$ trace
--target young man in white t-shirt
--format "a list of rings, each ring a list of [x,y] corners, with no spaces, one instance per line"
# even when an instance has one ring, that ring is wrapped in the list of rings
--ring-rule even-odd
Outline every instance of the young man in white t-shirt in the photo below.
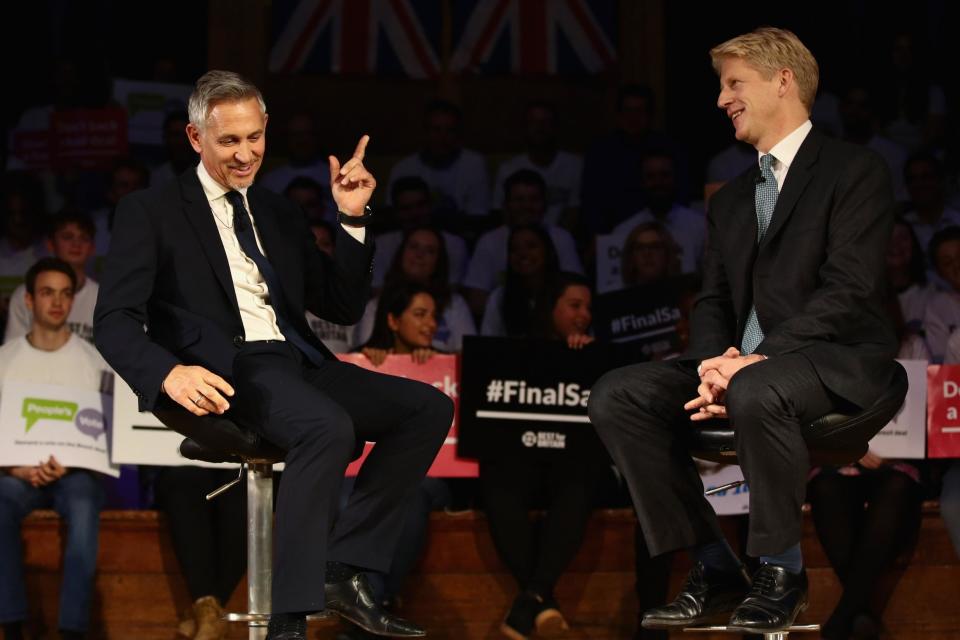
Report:
[[[20,537],[20,523],[33,509],[52,508],[65,520],[67,530],[63,564],[63,579],[60,591],[59,626],[61,638],[71,640],[84,638],[88,626],[98,548],[99,514],[106,496],[99,475],[82,469],[69,469],[60,464],[52,451],[48,458],[30,466],[0,468],[0,623],[6,640],[18,640],[23,637],[22,625],[28,613]],[[77,280],[74,268],[59,258],[42,258],[27,273],[25,302],[32,315],[29,333],[0,347],[0,395],[8,383],[16,381],[79,387],[102,391],[109,368],[94,347],[71,332],[67,325]]]
[[[73,268],[77,281],[67,325],[69,329],[88,342],[93,342],[93,314],[100,285],[86,274],[86,266],[95,249],[96,226],[88,215],[77,213],[64,213],[54,219],[47,240],[47,247],[51,254],[67,263]],[[8,318],[4,336],[4,344],[27,334],[33,321],[32,314],[26,303],[26,285],[20,285],[12,294]]]

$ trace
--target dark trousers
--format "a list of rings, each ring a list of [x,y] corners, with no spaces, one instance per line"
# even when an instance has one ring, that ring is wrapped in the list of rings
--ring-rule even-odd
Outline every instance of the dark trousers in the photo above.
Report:
[[[513,576],[521,590],[529,590],[550,597],[557,581],[580,547],[592,507],[592,498],[598,477],[596,472],[587,465],[570,460],[563,454],[558,454],[555,461],[524,461],[513,459],[481,462],[479,474],[482,495],[492,539],[499,556]],[[530,509],[544,508],[546,513],[539,525],[539,534],[530,519]]]
[[[834,570],[843,586],[843,594],[822,631],[823,638],[850,638],[854,617],[867,612],[879,619],[882,610],[872,608],[882,582],[881,578],[890,570],[897,555],[915,539],[921,520],[922,490],[920,485],[904,473],[888,467],[873,471],[865,470],[856,476],[843,475],[831,469],[824,469],[809,482],[808,495],[817,534]]]
[[[230,469],[213,469],[189,466],[162,468],[156,478],[156,503],[166,516],[176,556],[184,575],[191,598],[195,600],[212,594],[222,603],[226,603],[246,570],[246,523],[245,492],[242,484],[210,501],[205,500],[206,494],[236,478],[237,471]]]
[[[688,450],[687,434],[698,425],[690,421],[682,405],[697,396],[698,377],[693,367],[673,360],[632,365],[606,373],[592,388],[589,404],[590,419],[628,484],[651,555],[717,540],[722,536],[715,513],[703,495],[703,485]],[[801,540],[801,512],[810,460],[800,426],[830,412],[843,402],[826,390],[809,361],[799,354],[787,354],[744,367],[731,381],[725,399],[729,418],[736,431],[736,452],[750,489],[750,518],[747,553],[754,556],[778,554]]]
[[[403,521],[403,506],[415,491],[443,443],[452,421],[453,405],[448,397],[429,385],[397,377],[378,374],[335,360],[316,367],[306,363],[298,351],[284,342],[248,343],[234,361],[235,396],[232,417],[286,450],[285,468],[278,492],[275,525],[275,554],[272,593],[274,613],[305,612],[322,610],[325,561],[333,560],[384,573],[389,569],[396,538]],[[359,441],[377,442],[360,471],[348,505],[337,515],[337,498],[345,470]]]

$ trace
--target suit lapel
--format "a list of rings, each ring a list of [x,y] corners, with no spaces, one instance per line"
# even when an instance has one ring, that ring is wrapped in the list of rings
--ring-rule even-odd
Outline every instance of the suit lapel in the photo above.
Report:
[[[778,197],[769,228],[761,243],[761,247],[769,243],[783,227],[795,208],[797,202],[813,176],[814,172],[813,168],[816,163],[823,141],[820,133],[812,130],[801,145],[788,172],[787,177]]]
[[[184,201],[186,216],[198,238],[205,255],[217,279],[234,309],[239,313],[239,308],[226,254],[207,199],[195,171],[191,169],[184,173],[180,178],[181,191]]]

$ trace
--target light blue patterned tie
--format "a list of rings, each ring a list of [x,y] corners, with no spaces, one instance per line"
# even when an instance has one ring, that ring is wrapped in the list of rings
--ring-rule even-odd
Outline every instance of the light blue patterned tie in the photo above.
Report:
[[[755,187],[755,205],[758,225],[757,236],[758,245],[763,238],[769,226],[775,207],[778,195],[777,182],[771,167],[774,160],[773,155],[767,154],[761,157],[760,161],[762,181],[758,182]],[[745,355],[753,352],[764,338],[764,334],[759,324],[755,306],[752,306],[746,323],[741,344],[741,354]]]

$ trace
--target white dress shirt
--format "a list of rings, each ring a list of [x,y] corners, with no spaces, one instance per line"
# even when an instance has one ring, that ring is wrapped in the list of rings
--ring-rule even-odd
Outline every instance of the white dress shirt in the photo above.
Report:
[[[275,311],[268,301],[269,294],[266,282],[254,261],[243,252],[233,228],[233,208],[225,197],[229,190],[212,178],[201,162],[197,168],[197,174],[206,196],[225,251],[238,304],[246,341],[285,340],[279,328]],[[248,217],[259,249],[266,257],[247,197],[247,189],[237,189],[244,199]],[[345,227],[348,233],[360,242],[364,241],[366,229]]]
[[[770,149],[769,154],[773,155],[774,161],[771,167],[777,183],[778,192],[780,193],[790,167],[800,147],[812,128],[811,120],[807,120]],[[761,157],[768,154],[758,151],[758,164]]]

